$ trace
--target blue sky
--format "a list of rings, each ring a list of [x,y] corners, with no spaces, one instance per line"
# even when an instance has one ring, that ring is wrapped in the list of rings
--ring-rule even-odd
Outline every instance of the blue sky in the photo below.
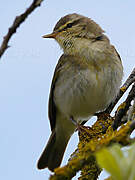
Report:
[[[57,1],[49,0],[43,2],[41,7],[35,10],[20,27],[9,43],[10,47],[3,56],[0,62],[0,80],[1,84],[0,89],[0,115],[1,119],[0,132],[0,140],[1,144],[0,153],[1,168],[0,179],[4,180],[13,179],[26,180],[24,179],[41,180],[49,178],[49,170],[40,171],[36,169],[36,163],[50,135],[50,130],[48,118],[48,96],[54,69],[57,62],[62,52],[58,45],[54,40],[44,39],[40,36],[51,32],[55,24],[59,19],[60,17],[73,12],[79,13],[92,18],[94,20],[105,30],[111,41],[121,55],[124,67],[124,81],[135,65],[135,40],[134,35],[135,25],[134,21],[135,13],[134,9],[135,3],[133,0],[127,1],[116,1],[100,0],[91,1],[87,0],[83,1],[73,0],[64,1],[60,0]],[[19,1],[15,0],[1,1],[0,12],[0,20],[1,24],[0,37],[0,43],[3,37],[7,32],[8,28],[12,23],[15,17],[24,11],[32,1],[28,0]],[[72,138],[69,144],[62,164],[65,164],[69,156],[76,146],[78,141],[77,134],[75,134]],[[102,174],[101,180],[106,174]]]

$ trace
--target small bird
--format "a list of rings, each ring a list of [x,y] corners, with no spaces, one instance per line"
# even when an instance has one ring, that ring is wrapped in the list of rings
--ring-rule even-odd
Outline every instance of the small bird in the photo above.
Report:
[[[51,128],[52,133],[46,146],[39,160],[37,165],[38,169],[43,169],[47,167],[52,171],[56,168],[60,166],[66,147],[71,136],[74,132],[76,128],[76,124],[81,124],[87,121],[97,112],[104,110],[111,102],[116,96],[120,87],[123,74],[123,68],[122,63],[120,57],[115,48],[111,45],[109,40],[99,25],[89,18],[75,13],[69,14],[61,18],[56,24],[52,33],[47,35],[43,36],[43,38],[51,38],[55,39],[63,50],[63,55],[61,56],[55,69],[50,92],[49,103],[49,117]]]

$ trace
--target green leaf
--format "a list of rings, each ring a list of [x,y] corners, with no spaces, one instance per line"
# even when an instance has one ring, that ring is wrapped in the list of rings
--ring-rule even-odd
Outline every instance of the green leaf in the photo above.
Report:
[[[98,152],[96,153],[96,157],[99,165],[111,174],[113,180],[123,180],[123,177],[122,172],[120,166],[118,162],[120,161],[120,158],[124,156],[122,154],[118,147],[114,146],[116,147],[112,147],[114,148],[110,150],[110,148],[104,148]],[[117,153],[115,152],[116,150],[117,152]],[[119,158],[119,161],[118,160]]]
[[[107,148],[107,147],[100,150],[101,151],[96,152],[96,156],[98,164],[107,171],[109,172],[113,180],[135,180],[135,144],[127,148],[124,148],[124,150],[121,150],[121,146],[116,144],[111,147]]]
[[[135,180],[135,144],[134,144],[126,151],[128,151],[128,155],[127,159],[128,165],[128,170],[127,174],[128,180]]]

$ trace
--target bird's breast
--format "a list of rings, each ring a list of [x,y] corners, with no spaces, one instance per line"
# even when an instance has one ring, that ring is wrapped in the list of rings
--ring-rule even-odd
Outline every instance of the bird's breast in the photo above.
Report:
[[[67,70],[62,72],[59,77],[56,84],[54,92],[54,99],[56,106],[59,110],[61,112],[66,116],[68,117],[73,116],[75,120],[80,121],[87,120],[96,112],[105,109],[106,107],[112,100],[116,95],[121,81],[121,74],[119,74],[119,70],[116,69],[118,68],[111,69],[113,68],[108,66],[108,67],[103,68],[105,67],[100,68],[100,72],[92,68],[79,69],[73,68],[72,67]]]

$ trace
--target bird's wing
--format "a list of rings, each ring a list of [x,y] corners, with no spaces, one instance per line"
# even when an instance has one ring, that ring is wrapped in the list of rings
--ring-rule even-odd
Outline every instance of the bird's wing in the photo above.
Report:
[[[118,52],[114,46],[112,44],[111,48],[112,46],[112,50],[113,52],[114,50],[117,55],[120,61],[122,61],[120,56]]]
[[[77,67],[78,71],[81,67],[81,69],[86,69],[88,65],[87,62],[83,61],[79,58],[71,55],[67,55],[63,54],[60,58],[56,67],[55,70],[51,86],[50,94],[49,99],[49,103],[48,112],[50,121],[51,129],[52,131],[55,127],[56,120],[57,108],[54,101],[54,90],[58,79],[62,72],[63,75],[63,72],[72,66],[73,67]]]
[[[56,119],[56,117],[57,110],[54,100],[54,92],[55,86],[61,70],[62,66],[67,62],[67,58],[64,57],[67,55],[62,55],[60,58],[56,67],[55,70],[52,82],[51,87],[49,99],[48,112],[50,122],[51,128],[52,131],[55,127]]]

